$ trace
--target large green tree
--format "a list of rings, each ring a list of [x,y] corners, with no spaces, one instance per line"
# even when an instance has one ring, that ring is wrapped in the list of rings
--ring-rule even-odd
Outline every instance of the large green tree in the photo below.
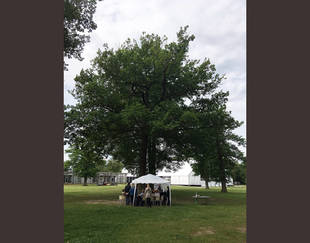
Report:
[[[155,174],[157,170],[166,167],[170,169],[178,168],[187,157],[183,151],[184,145],[183,138],[187,132],[196,129],[198,124],[197,111],[190,107],[189,104],[201,98],[214,94],[222,78],[216,71],[215,67],[207,58],[201,63],[197,60],[192,60],[188,58],[189,43],[194,40],[194,35],[187,35],[187,27],[179,29],[176,42],[167,43],[167,38],[152,34],[143,33],[138,41],[129,39],[119,48],[115,50],[105,45],[103,50],[99,50],[97,57],[93,60],[91,69],[80,71],[80,75],[75,78],[76,84],[72,94],[78,102],[76,106],[66,107],[65,116],[65,137],[68,143],[74,144],[86,128],[90,128],[88,139],[94,142],[103,153],[112,155],[116,159],[124,162],[124,166],[132,172],[142,175],[149,173]]]
[[[227,192],[227,188],[226,185],[228,177],[231,177],[232,173],[232,170],[236,164],[244,159],[244,155],[238,146],[244,146],[245,142],[244,138],[233,133],[233,129],[234,130],[242,125],[242,122],[237,121],[232,117],[230,113],[223,109],[221,109],[214,115],[213,122],[214,140],[213,142],[214,152],[214,157],[218,163],[217,162],[218,168],[218,172],[214,176],[216,180],[221,182],[222,188],[222,192]]]
[[[76,58],[79,60],[83,59],[81,55],[85,44],[89,42],[90,36],[85,32],[91,32],[97,28],[96,24],[93,20],[94,12],[95,14],[96,8],[97,0],[64,0],[64,57],[71,58]]]
[[[196,161],[192,166],[196,174],[200,174],[202,178],[206,180],[206,184],[210,180],[214,180],[221,183],[222,187],[222,192],[227,192],[227,187],[226,185],[228,178],[232,176],[234,167],[238,165],[239,162],[244,160],[244,156],[242,152],[239,148],[241,146],[245,146],[245,139],[233,133],[236,128],[240,127],[243,123],[236,120],[232,117],[231,112],[227,112],[226,104],[229,93],[219,92],[210,99],[205,99],[203,98],[193,103],[193,108],[199,111],[199,128],[194,131],[196,134],[196,139],[191,139],[189,143],[193,159]]]

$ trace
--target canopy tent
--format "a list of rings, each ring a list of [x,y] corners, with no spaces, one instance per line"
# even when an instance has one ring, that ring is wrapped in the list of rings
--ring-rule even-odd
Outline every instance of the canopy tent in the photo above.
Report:
[[[161,177],[156,176],[151,174],[147,174],[147,175],[139,177],[132,181],[132,182],[135,186],[134,193],[133,204],[134,204],[136,193],[136,185],[139,184],[149,184],[164,185],[168,185],[169,187],[169,195],[170,207],[171,205],[171,189],[170,182],[161,178]]]

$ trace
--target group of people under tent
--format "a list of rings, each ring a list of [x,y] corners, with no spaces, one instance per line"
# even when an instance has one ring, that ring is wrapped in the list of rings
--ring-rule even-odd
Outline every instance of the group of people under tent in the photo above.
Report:
[[[152,205],[157,206],[169,206],[170,204],[169,186],[164,186],[153,184],[138,184],[135,193],[135,188],[133,184],[128,183],[122,191],[122,192],[126,199],[126,205],[139,206],[143,206],[152,207]]]

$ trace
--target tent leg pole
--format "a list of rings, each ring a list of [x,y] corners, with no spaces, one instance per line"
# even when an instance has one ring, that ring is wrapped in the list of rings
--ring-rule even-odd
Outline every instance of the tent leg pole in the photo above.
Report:
[[[169,202],[171,208],[171,185],[170,183],[169,190]]]

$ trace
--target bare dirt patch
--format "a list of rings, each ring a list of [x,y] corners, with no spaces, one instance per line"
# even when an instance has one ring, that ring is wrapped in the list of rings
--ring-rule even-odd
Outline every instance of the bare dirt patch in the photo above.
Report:
[[[120,202],[119,201],[107,200],[89,200],[84,202],[87,204],[97,204],[112,205],[120,205]]]
[[[246,227],[241,227],[237,228],[238,231],[242,233],[246,233]]]
[[[215,234],[215,230],[211,227],[200,227],[198,231],[192,234],[194,236],[199,236],[206,235]]]

